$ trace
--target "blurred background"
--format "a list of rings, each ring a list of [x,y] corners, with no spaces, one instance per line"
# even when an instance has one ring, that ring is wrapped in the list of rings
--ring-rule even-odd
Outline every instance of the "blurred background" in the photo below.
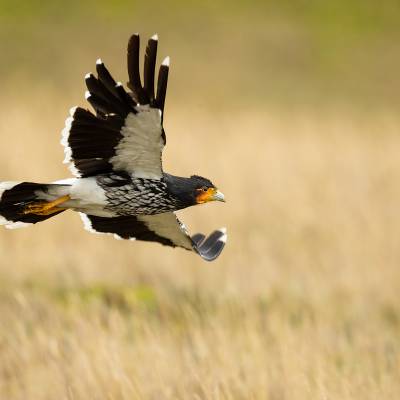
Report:
[[[183,211],[178,215],[193,233],[227,226],[229,241],[219,260],[209,264],[185,250],[165,248],[157,244],[123,242],[84,231],[79,216],[70,212],[25,230],[0,230],[0,398],[9,399],[316,399],[398,399],[400,395],[400,275],[399,271],[400,135],[400,3],[394,0],[278,1],[165,1],[161,2],[49,0],[19,2],[0,0],[0,179],[48,182],[69,176],[59,138],[70,106],[84,106],[84,74],[94,70],[96,58],[101,57],[117,81],[127,82],[126,47],[130,33],[140,32],[143,45],[154,32],[159,34],[159,63],[167,54],[172,58],[164,124],[168,137],[163,159],[166,171],[180,175],[198,174],[209,177],[226,194],[227,204],[212,204]]]

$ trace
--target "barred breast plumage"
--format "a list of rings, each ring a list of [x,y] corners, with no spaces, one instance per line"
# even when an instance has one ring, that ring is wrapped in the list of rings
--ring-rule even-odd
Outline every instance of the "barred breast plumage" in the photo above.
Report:
[[[182,208],[182,202],[171,194],[168,190],[167,183],[163,180],[138,178],[134,178],[124,173],[112,173],[96,176],[98,185],[104,190],[107,201],[105,208],[121,216],[126,215],[152,215],[171,211],[175,211]]]

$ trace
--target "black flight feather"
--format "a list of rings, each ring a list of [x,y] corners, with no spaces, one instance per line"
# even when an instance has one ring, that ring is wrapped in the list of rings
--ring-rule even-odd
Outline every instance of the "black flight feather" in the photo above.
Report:
[[[169,66],[164,64],[163,63],[160,67],[158,77],[157,89],[156,104],[159,109],[163,112],[164,110],[165,101],[167,88],[169,70]]]
[[[117,94],[115,90],[116,83],[115,81],[105,66],[101,61],[102,60],[98,60],[96,63],[96,69],[98,76],[99,81],[106,87],[108,91],[115,95],[117,95]]]
[[[128,86],[132,91],[134,98],[138,103],[143,104],[148,104],[148,100],[145,92],[142,87],[140,78],[139,65],[139,59],[140,39],[138,33],[131,36],[128,44],[127,59],[128,69],[128,73],[129,79]]]
[[[94,102],[98,99],[103,101],[99,104],[107,111],[99,110],[106,114],[109,113],[115,113],[125,117],[132,109],[125,103],[120,100],[117,93],[113,87],[113,92],[108,89],[101,81],[95,78],[92,74],[88,74],[85,79],[86,85],[91,95],[94,96]]]
[[[154,90],[155,70],[156,60],[158,41],[155,36],[151,38],[150,37],[146,50],[144,64],[144,89],[149,99],[151,106],[154,102]]]

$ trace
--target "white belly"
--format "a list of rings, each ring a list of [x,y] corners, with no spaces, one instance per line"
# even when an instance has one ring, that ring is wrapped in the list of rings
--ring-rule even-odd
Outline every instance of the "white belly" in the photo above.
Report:
[[[117,215],[110,211],[105,209],[107,202],[105,192],[97,183],[95,177],[89,177],[87,178],[73,178],[55,182],[56,183],[67,184],[71,185],[69,188],[69,192],[70,200],[64,203],[63,206],[73,209],[73,210],[93,215],[105,217],[112,217]]]

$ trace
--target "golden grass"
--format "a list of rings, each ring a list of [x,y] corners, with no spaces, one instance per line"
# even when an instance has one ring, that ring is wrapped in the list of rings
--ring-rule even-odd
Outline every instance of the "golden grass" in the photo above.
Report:
[[[184,211],[181,216],[192,231],[208,231],[226,224],[230,242],[217,262],[209,264],[187,252],[150,244],[116,241],[109,237],[91,235],[83,230],[78,216],[66,212],[50,221],[25,230],[0,230],[0,399],[24,399],[291,399],[398,399],[400,395],[400,268],[400,225],[397,219],[400,200],[400,160],[398,156],[400,119],[395,114],[364,115],[347,112],[309,111],[245,110],[233,116],[227,112],[201,111],[169,103],[166,121],[168,144],[165,153],[165,170],[181,174],[199,173],[212,178],[227,195],[227,204],[213,204]],[[38,96],[3,100],[0,127],[0,167],[2,178],[50,181],[67,176],[61,162],[62,150],[58,143],[67,104],[48,89]]]

